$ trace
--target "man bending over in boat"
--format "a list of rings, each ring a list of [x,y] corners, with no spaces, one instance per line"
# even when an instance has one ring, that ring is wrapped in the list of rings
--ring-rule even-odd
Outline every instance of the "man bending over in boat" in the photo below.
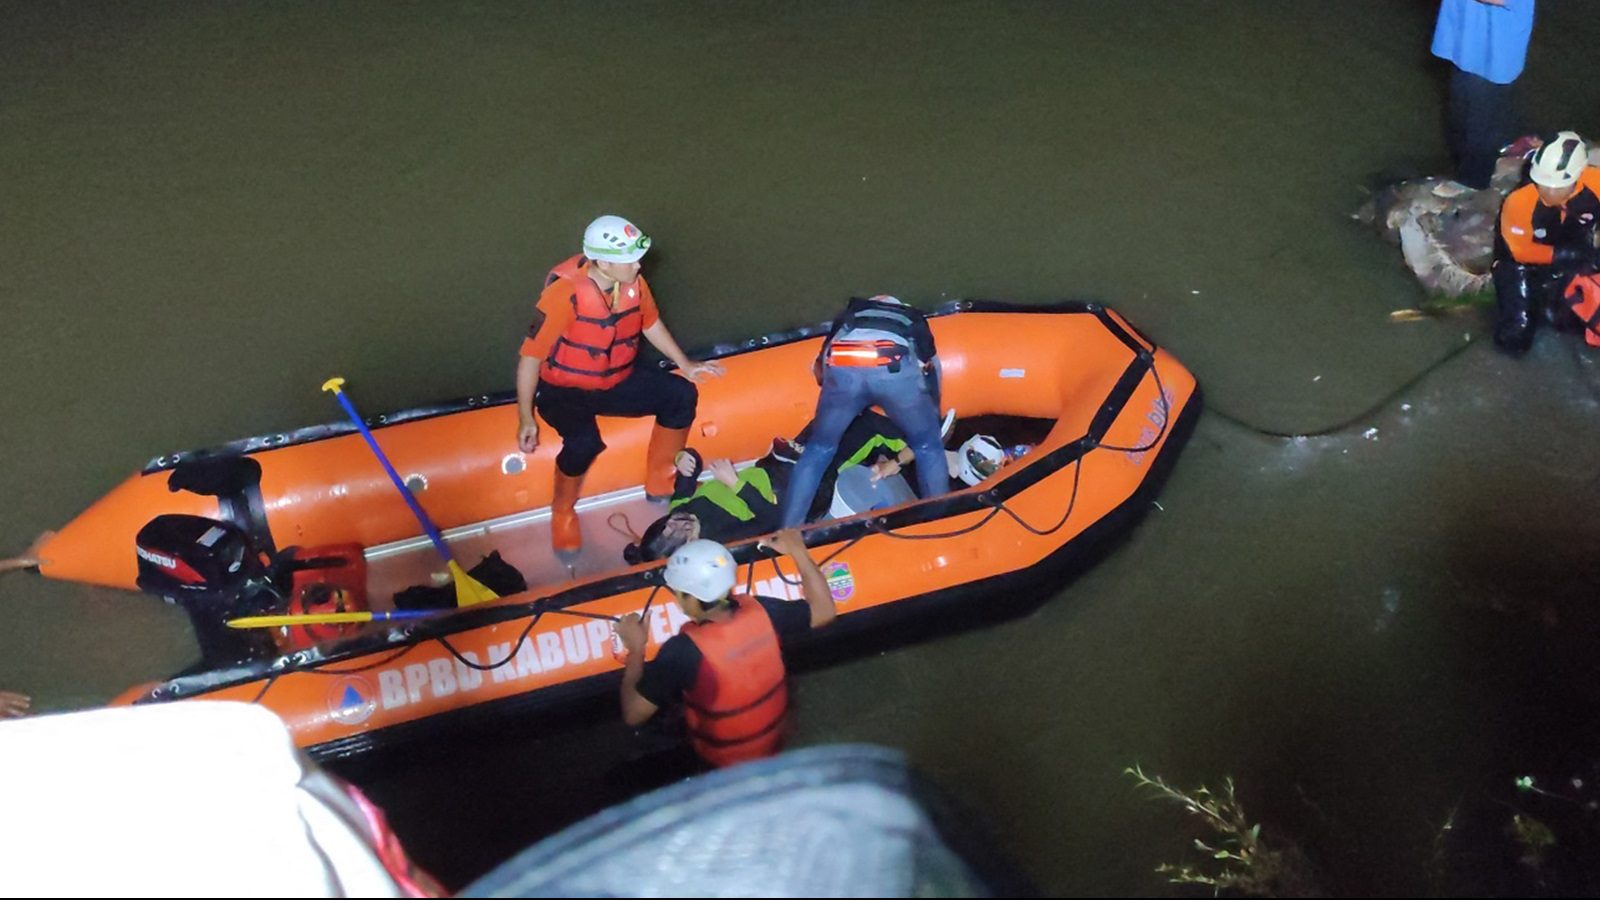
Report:
[[[682,698],[692,748],[708,764],[720,767],[776,754],[785,737],[788,706],[786,669],[780,650],[781,642],[834,622],[837,613],[825,577],[809,554],[798,531],[785,530],[765,540],[763,545],[787,556],[800,573],[804,603],[735,593],[737,565],[728,550],[718,543],[700,539],[683,545],[672,556],[664,572],[665,584],[690,622],[662,645],[654,661],[644,662],[647,631],[637,613],[625,616],[616,624],[616,633],[627,653],[620,697],[623,720],[630,726],[642,725],[662,707]]]
[[[876,403],[898,425],[915,455],[920,496],[931,498],[949,490],[949,478],[940,435],[936,350],[929,324],[920,312],[887,294],[853,299],[835,323],[815,363],[821,388],[808,442],[783,497],[781,519],[785,527],[796,527],[804,521],[846,430],[859,413]]]

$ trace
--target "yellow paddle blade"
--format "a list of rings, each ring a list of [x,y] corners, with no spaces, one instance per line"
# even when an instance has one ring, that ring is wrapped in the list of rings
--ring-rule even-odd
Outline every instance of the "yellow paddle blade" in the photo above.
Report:
[[[374,620],[374,612],[342,612],[293,615],[269,615],[242,617],[228,620],[226,624],[230,627],[238,629],[317,624],[335,624],[368,622]]]
[[[455,584],[458,607],[466,607],[498,598],[497,594],[477,580],[472,578],[456,561],[450,559],[448,566]]]

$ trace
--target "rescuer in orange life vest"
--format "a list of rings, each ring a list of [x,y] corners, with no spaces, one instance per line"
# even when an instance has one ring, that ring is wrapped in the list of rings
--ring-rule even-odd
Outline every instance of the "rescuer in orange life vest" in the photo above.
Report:
[[[763,545],[788,556],[799,570],[804,603],[735,593],[736,564],[726,547],[709,540],[693,540],[674,551],[664,572],[664,581],[690,622],[662,645],[655,659],[645,664],[646,628],[637,614],[626,615],[616,624],[616,633],[627,653],[620,695],[623,720],[631,726],[641,725],[664,706],[682,696],[691,745],[702,759],[714,766],[726,766],[775,754],[784,740],[788,706],[787,677],[779,643],[834,622],[836,611],[827,581],[810,556],[798,531],[790,528],[763,541]]]
[[[1531,182],[1513,191],[1503,203],[1495,244],[1495,259],[1492,270],[1497,302],[1497,319],[1493,338],[1498,349],[1519,356],[1530,348],[1538,318],[1545,318],[1561,330],[1576,330],[1581,324],[1562,298],[1575,277],[1593,272],[1596,264],[1595,228],[1600,222],[1600,170],[1587,164],[1588,147],[1578,134],[1566,130],[1543,144],[1535,153],[1528,167]]]
[[[519,417],[517,444],[524,453],[533,453],[540,439],[534,408],[563,439],[556,461],[551,507],[551,544],[559,555],[570,556],[581,549],[582,536],[574,508],[585,473],[604,447],[595,416],[656,417],[646,455],[644,487],[650,499],[664,501],[672,496],[676,474],[671,461],[684,446],[696,409],[698,394],[694,382],[707,375],[722,375],[723,367],[713,362],[698,363],[687,358],[659,316],[651,290],[641,275],[639,262],[651,244],[634,224],[614,215],[596,218],[585,230],[582,252],[557,265],[548,275],[528,335],[521,347],[516,379]],[[635,366],[641,335],[677,366],[682,379],[652,366]]]

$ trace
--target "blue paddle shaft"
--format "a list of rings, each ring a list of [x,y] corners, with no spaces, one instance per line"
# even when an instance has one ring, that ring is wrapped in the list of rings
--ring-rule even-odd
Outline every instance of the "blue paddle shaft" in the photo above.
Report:
[[[441,610],[429,609],[415,609],[411,610],[401,610],[372,612],[373,621],[380,621],[397,620],[429,617],[441,612]]]
[[[393,483],[403,497],[442,557],[448,562],[455,561],[437,528],[422,508],[410,490],[405,484],[381,449],[359,413],[341,389],[333,393],[377,458]]]

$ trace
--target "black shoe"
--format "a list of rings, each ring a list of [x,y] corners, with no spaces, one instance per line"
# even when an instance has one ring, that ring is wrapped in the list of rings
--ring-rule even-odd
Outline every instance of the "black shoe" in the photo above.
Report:
[[[1533,330],[1531,323],[1524,321],[1520,323],[1503,323],[1496,326],[1493,338],[1495,347],[1502,352],[1515,358],[1520,358],[1530,350],[1533,337]]]
[[[797,463],[804,449],[803,445],[786,438],[778,437],[773,440],[770,453],[773,459],[790,465]]]

